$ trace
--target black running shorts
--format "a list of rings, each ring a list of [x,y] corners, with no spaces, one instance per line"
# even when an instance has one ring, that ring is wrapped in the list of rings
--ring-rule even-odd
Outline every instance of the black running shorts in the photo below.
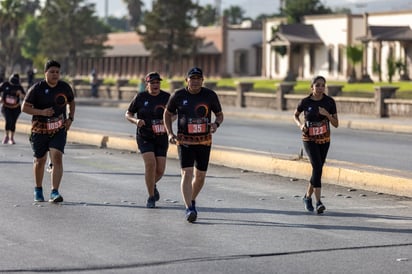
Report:
[[[35,158],[41,158],[48,152],[50,148],[56,149],[64,153],[64,149],[66,144],[67,136],[67,132],[64,127],[57,132],[53,134],[46,134],[32,133],[30,137],[30,141],[33,152]]]
[[[201,145],[178,145],[178,151],[180,162],[181,168],[191,167],[195,166],[198,170],[203,171],[207,171],[208,167],[211,149],[211,146]]]

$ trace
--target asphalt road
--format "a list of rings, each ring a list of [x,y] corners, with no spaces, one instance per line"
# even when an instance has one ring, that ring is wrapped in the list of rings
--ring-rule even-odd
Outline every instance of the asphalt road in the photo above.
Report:
[[[336,129],[332,127],[332,142],[328,156],[329,159],[398,170],[411,171],[412,155],[410,151],[412,144],[412,136],[408,134],[349,129],[341,127]],[[227,147],[243,148],[277,154],[298,155],[302,149],[302,144],[298,130],[291,117],[290,122],[243,118],[226,116],[224,124],[214,136],[214,144]],[[77,128],[113,132],[134,136],[135,132],[134,126],[125,120],[124,115],[126,109],[109,107],[80,106],[76,107],[76,119],[72,127]],[[30,116],[22,114],[20,119],[29,120]]]
[[[60,190],[66,201],[59,205],[33,202],[32,154],[26,135],[18,134],[16,145],[0,145],[0,166],[2,191],[0,191],[0,273],[166,273],[170,274],[195,273],[226,273],[230,274],[277,273],[409,273],[412,268],[412,199],[361,191],[349,191],[345,188],[332,185],[324,186],[322,199],[328,210],[321,216],[305,212],[301,200],[307,181],[251,172],[210,165],[206,184],[197,201],[199,214],[198,222],[189,225],[184,219],[184,211],[179,187],[180,175],[177,160],[168,159],[166,173],[158,186],[161,197],[156,209],[145,209],[146,191],[144,185],[143,162],[139,154],[116,150],[100,149],[86,145],[68,144],[64,158],[65,172]],[[49,174],[45,173],[45,190],[49,184]]]

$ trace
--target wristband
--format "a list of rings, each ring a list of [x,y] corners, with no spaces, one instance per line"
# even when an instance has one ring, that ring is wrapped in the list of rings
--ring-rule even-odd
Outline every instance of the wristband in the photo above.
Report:
[[[68,119],[72,121],[73,123],[74,119],[74,118],[69,116]]]
[[[221,127],[220,126],[220,123],[216,121],[213,123],[215,123],[217,128]]]

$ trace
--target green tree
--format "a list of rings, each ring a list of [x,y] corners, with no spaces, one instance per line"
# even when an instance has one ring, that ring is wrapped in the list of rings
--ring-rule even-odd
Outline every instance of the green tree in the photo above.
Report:
[[[92,56],[102,56],[105,49],[103,45],[107,38],[108,27],[95,15],[95,9],[94,4],[89,4],[84,0],[46,0],[45,6],[41,14],[40,29],[43,35],[39,45],[43,55],[52,58],[65,62],[65,66],[69,73],[74,72],[74,65],[73,60],[79,56],[85,57]]]
[[[329,14],[333,11],[329,8],[324,6],[320,0],[286,0],[286,4],[284,10],[282,10],[283,14],[287,17],[288,23],[300,23],[303,16],[307,15],[322,14]]]
[[[26,20],[21,27],[20,35],[22,40],[22,45],[21,52],[23,56],[27,59],[33,60],[36,59],[40,52],[38,45],[42,38],[42,34],[40,30],[39,22],[40,21],[33,16],[29,15]]]
[[[392,83],[393,79],[394,74],[395,76],[396,68],[396,62],[393,57],[388,57],[387,60],[387,64],[388,82],[391,83]]]
[[[125,16],[121,18],[116,17],[112,16],[108,16],[106,23],[110,28],[110,31],[113,32],[123,32],[130,31],[129,22],[127,18]]]
[[[219,18],[217,18],[217,12],[215,7],[209,4],[208,3],[205,7],[199,6],[198,10],[196,14],[196,19],[198,23],[199,26],[210,26],[218,23]]]
[[[152,56],[156,59],[164,60],[165,64],[165,70],[169,77],[171,77],[169,68],[172,63],[184,56],[189,56],[195,53],[199,40],[195,35],[196,28],[191,24],[194,20],[197,9],[197,5],[193,4],[191,0],[158,0],[153,2],[153,9],[145,14],[143,24],[146,30],[138,30],[139,35],[141,35],[145,48],[150,51]]]
[[[13,71],[15,66],[21,57],[21,53],[20,49],[22,44],[22,40],[19,36],[19,27],[24,21],[27,14],[27,8],[28,4],[31,4],[31,1],[17,0],[4,0],[0,2],[0,59],[4,62],[1,66],[5,68],[5,73],[8,74]]]
[[[230,6],[229,8],[224,10],[223,13],[223,14],[228,21],[229,24],[239,24],[243,21],[245,12],[240,6]]]
[[[143,14],[142,10],[143,2],[140,0],[123,0],[123,2],[127,5],[129,16],[129,27],[134,30],[137,28],[142,21]]]
[[[355,82],[357,78],[356,73],[355,66],[361,62],[363,58],[363,50],[362,46],[356,45],[354,46],[350,46],[346,47],[346,55],[348,59],[352,66],[351,74],[349,80],[349,82]]]

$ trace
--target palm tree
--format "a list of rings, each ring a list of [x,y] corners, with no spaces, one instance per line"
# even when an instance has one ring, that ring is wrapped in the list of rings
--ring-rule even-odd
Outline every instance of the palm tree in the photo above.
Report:
[[[20,51],[22,40],[18,35],[18,31],[19,27],[25,19],[25,7],[22,0],[4,0],[0,2],[0,60],[4,60],[4,64],[7,75],[12,72],[14,66],[17,62],[21,55]]]
[[[349,78],[348,81],[349,83],[354,82],[356,82],[357,78],[356,73],[355,66],[362,61],[363,57],[363,48],[360,46],[348,46],[346,49],[346,54],[349,62],[351,63],[352,67],[351,73]]]

